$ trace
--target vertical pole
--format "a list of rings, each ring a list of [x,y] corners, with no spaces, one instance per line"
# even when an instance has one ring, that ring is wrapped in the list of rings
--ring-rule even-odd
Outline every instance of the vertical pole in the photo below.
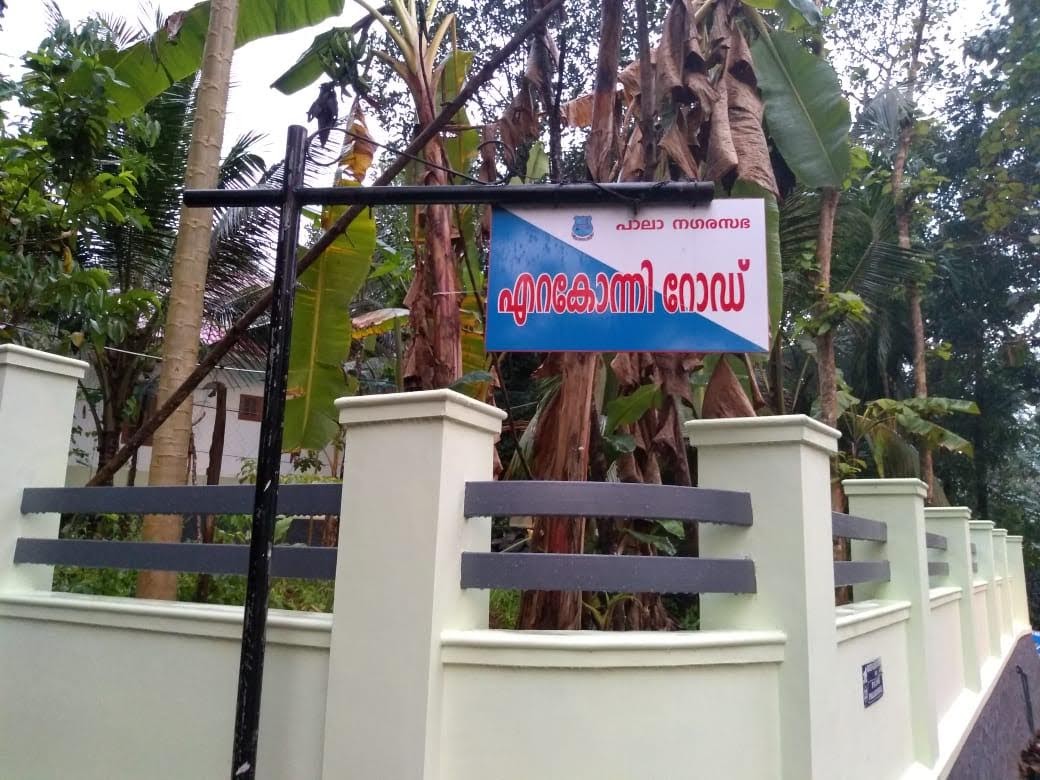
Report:
[[[787,636],[786,656],[779,670],[781,765],[777,776],[787,780],[828,780],[842,775],[835,747],[840,727],[840,707],[834,684],[839,677],[835,613],[830,491],[830,457],[836,451],[839,432],[803,415],[695,420],[683,426],[691,444],[697,448],[699,487],[750,492],[754,518],[750,528],[705,524],[698,529],[701,557],[751,557],[756,565],[757,593],[745,595],[702,594],[700,604],[701,630],[782,629]]]
[[[254,507],[247,577],[234,738],[232,778],[255,778],[271,560],[278,491],[284,409],[296,274],[296,259],[300,217],[300,204],[295,192],[303,183],[307,148],[306,129],[300,126],[290,126],[288,135],[284,168],[283,199],[280,217],[270,319],[270,340],[267,357],[263,412],[260,434]]]
[[[1024,569],[1023,546],[1023,537],[1019,535],[1008,535],[1007,540],[1009,569],[1011,573],[1012,583],[1013,614],[1016,631],[1019,631],[1030,628],[1030,624],[1028,612],[1028,600]]]
[[[974,593],[975,574],[972,569],[969,526],[972,511],[967,507],[929,507],[925,510],[926,530],[944,535],[947,540],[946,560],[949,566],[948,583],[961,588],[960,610],[961,640],[964,680],[968,690],[981,692],[980,665],[986,654],[986,648],[977,647],[976,619]]]
[[[1012,611],[1013,602],[1011,595],[1012,583],[1007,551],[1007,530],[1002,528],[993,528],[994,563],[998,585],[997,593],[1000,608],[1002,644],[1006,643],[1010,645],[1014,636],[1014,619]]]
[[[980,661],[984,662],[987,655],[996,658],[1001,658],[1000,626],[999,621],[999,603],[997,590],[992,532],[994,525],[993,521],[977,520],[969,522],[971,542],[975,544],[978,568],[977,578],[986,583],[985,597],[986,611],[986,633],[989,640],[989,648],[978,648]]]
[[[17,565],[12,562],[18,537],[58,538],[59,514],[22,516],[20,509],[23,489],[27,487],[50,487],[64,484],[68,462],[68,448],[78,381],[85,375],[87,363],[11,344],[0,345],[0,494],[0,592],[51,591],[53,566]]]
[[[333,621],[329,652],[322,779],[327,780],[454,780],[458,775],[442,770],[441,743],[444,732],[444,673],[441,658],[442,631],[487,629],[489,591],[460,588],[461,557],[464,552],[490,550],[491,518],[464,518],[465,482],[491,480],[494,443],[505,415],[501,411],[446,389],[339,399],[336,403],[344,429],[345,461]]]
[[[916,760],[925,766],[932,766],[939,757],[938,721],[933,684],[928,663],[928,654],[931,647],[931,608],[925,528],[924,502],[928,487],[923,481],[912,478],[846,480],[842,482],[851,514],[887,523],[887,543],[856,541],[852,542],[852,558],[856,560],[889,559],[891,579],[865,588],[857,586],[854,590],[857,601],[867,598],[910,601],[910,614],[906,626],[911,724]]]

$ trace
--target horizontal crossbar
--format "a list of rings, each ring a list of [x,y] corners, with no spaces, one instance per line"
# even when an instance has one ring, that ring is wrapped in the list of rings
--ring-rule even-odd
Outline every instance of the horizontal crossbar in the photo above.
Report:
[[[832,512],[832,536],[859,540],[883,542],[887,541],[887,525],[883,522],[837,512]]]
[[[948,545],[947,542],[947,537],[939,534],[927,532],[925,533],[926,548],[933,549],[946,550]]]
[[[95,540],[17,538],[14,557],[15,564],[40,564],[106,568],[245,575],[247,570],[249,545],[180,543],[130,542]],[[335,579],[337,548],[293,546],[274,546],[271,567],[271,576],[307,579]]]
[[[930,577],[937,576],[949,576],[949,564],[946,562],[928,562],[928,573]]]
[[[466,486],[464,513],[466,517],[496,516],[611,517],[627,517],[649,519],[667,519],[747,526],[753,524],[750,496],[746,493],[677,486],[627,483],[529,481],[498,481],[494,482],[469,482]]]
[[[834,572],[835,586],[841,586],[852,585],[870,582],[889,581],[890,577],[890,566],[887,560],[881,561],[834,561]]]
[[[23,514],[50,512],[70,513],[181,514],[253,514],[255,485],[223,486],[94,487],[80,488],[27,488],[23,490],[21,508]],[[342,485],[338,483],[310,483],[280,485],[278,497],[278,513],[291,515],[339,515]]]
[[[302,205],[354,205],[457,204],[530,205],[551,206],[560,205],[682,203],[693,205],[710,202],[714,196],[714,183],[696,182],[641,183],[637,182],[590,184],[464,185],[332,187],[320,188],[302,187],[295,190],[296,201]],[[200,189],[183,191],[184,204],[190,207],[281,206],[287,194],[282,188],[254,188],[250,189]]]
[[[463,588],[501,588],[508,589],[576,591],[580,590],[641,593],[756,593],[754,561],[743,559],[706,559],[683,557],[561,554],[537,553],[462,553],[461,584]]]

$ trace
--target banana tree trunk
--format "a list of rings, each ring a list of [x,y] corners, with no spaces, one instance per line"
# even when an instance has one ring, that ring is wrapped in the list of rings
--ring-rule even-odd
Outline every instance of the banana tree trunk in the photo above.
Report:
[[[180,386],[197,365],[203,308],[203,294],[206,278],[213,218],[211,209],[182,209],[175,251],[172,282],[163,340],[163,358],[158,395],[159,406]],[[198,92],[197,105],[186,169],[185,188],[216,188],[222,145],[238,11],[238,0],[212,0]],[[191,429],[192,404],[190,396],[155,433],[149,477],[150,485],[178,485],[186,483],[188,448]],[[171,572],[140,572],[136,594],[141,598],[176,599],[177,574]],[[180,515],[148,515],[143,522],[142,538],[147,541],[179,541],[183,529]]]
[[[460,318],[461,285],[452,240],[451,206],[432,204],[418,213],[424,240],[416,248],[415,273],[404,303],[410,310],[412,338],[405,361],[406,386],[410,389],[435,389],[449,386],[462,375],[461,333]],[[441,142],[436,139],[428,144],[423,153],[428,164],[423,173],[423,185],[448,185],[448,162]],[[416,105],[420,128],[429,125],[434,119],[435,96],[428,92],[424,85],[416,84]]]
[[[560,373],[562,383],[557,395],[546,410],[534,442],[534,468],[538,479],[584,481],[588,477],[593,391],[598,355],[583,353],[558,353],[547,356],[542,373]],[[608,181],[616,150],[616,129],[614,123],[615,92],[617,84],[623,4],[621,0],[603,0],[601,29],[591,127],[586,156],[590,177],[596,181]],[[543,592],[529,591],[522,594],[519,627],[530,629],[576,629],[581,627],[582,597],[581,592]],[[535,521],[531,543],[532,551],[559,553],[578,553],[583,550],[585,519],[546,518]]]
[[[832,427],[836,425],[838,416],[837,393],[837,378],[833,327],[817,337],[817,355],[819,390],[822,422]],[[832,188],[824,188],[821,195],[820,217],[817,241],[818,287],[822,301],[830,293],[831,281],[831,264],[833,241],[834,222],[839,200],[839,192]]]

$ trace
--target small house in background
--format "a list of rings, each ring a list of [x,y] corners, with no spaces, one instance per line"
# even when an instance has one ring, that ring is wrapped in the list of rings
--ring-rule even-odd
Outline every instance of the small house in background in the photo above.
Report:
[[[219,484],[238,484],[243,467],[256,462],[261,420],[263,410],[264,374],[261,366],[257,368],[221,368],[214,370],[193,394],[192,428],[195,454],[191,466],[198,484],[206,484],[215,425],[218,414],[217,382],[226,388],[226,403],[223,446],[219,474]],[[74,432],[72,437],[66,480],[68,486],[83,486],[96,471],[98,463],[96,426],[87,401],[80,397],[76,403]],[[147,485],[152,447],[146,444],[137,451],[135,485]],[[127,484],[132,465],[127,463],[117,474],[114,481],[117,486]],[[154,411],[156,398],[153,394],[146,397],[144,417]],[[282,458],[282,473],[292,473],[291,457],[286,453]],[[125,442],[133,430],[127,426],[121,439]],[[93,377],[89,373],[84,381],[89,388]]]

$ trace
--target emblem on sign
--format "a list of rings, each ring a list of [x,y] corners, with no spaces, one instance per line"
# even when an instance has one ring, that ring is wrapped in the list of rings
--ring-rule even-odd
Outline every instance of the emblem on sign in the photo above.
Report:
[[[592,239],[594,235],[594,229],[592,223],[592,215],[581,215],[579,216],[574,216],[574,219],[571,231],[571,235],[575,240],[584,241]]]
[[[873,660],[862,666],[863,703],[864,707],[868,707],[875,703],[882,697],[884,692],[883,684],[882,668],[880,658]]]
[[[719,199],[706,206],[646,205],[635,211],[623,205],[588,205],[581,214],[550,206],[499,207],[493,210],[485,348],[491,351],[526,351],[767,352],[770,345],[765,210],[762,199]]]

